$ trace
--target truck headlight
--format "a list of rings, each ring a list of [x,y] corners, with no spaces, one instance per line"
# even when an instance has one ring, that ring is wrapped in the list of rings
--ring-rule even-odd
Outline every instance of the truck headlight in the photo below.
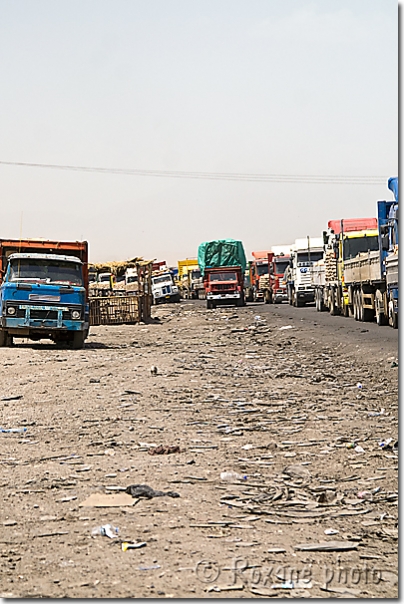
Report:
[[[16,311],[16,308],[12,306],[9,306],[7,309],[7,314],[10,315],[15,315]]]
[[[72,319],[75,320],[81,319],[80,318],[81,314],[80,311],[77,310],[73,310],[72,313]]]

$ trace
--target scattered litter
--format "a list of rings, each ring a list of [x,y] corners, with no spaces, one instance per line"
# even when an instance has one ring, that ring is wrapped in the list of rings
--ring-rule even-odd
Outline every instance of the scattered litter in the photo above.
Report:
[[[272,548],[267,550],[268,553],[276,554],[279,553],[286,553],[286,549],[282,548]]]
[[[77,499],[77,496],[68,496],[63,498],[57,501],[61,502],[69,502]]]
[[[138,566],[138,569],[144,571],[154,570],[162,568],[161,567],[161,566],[157,564],[149,566]]]
[[[294,549],[300,551],[345,551],[355,549],[358,547],[358,543],[350,541],[331,541],[327,542],[303,544],[294,546]]]
[[[3,397],[2,396],[1,401],[7,402],[5,401],[10,401],[19,400],[23,398],[23,395],[17,395],[13,396]]]
[[[363,387],[363,386],[359,381],[357,384],[357,388],[360,389],[364,388]]]
[[[251,444],[247,444],[241,447],[244,450],[249,450],[253,448],[255,446]]]
[[[355,452],[356,452],[361,454],[365,452],[365,450],[359,445],[358,445],[354,448]]]
[[[145,542],[140,542],[134,543],[126,542],[122,542],[121,547],[122,547],[122,551],[126,551],[129,549],[136,549],[141,548],[146,546],[148,544]]]
[[[156,366],[152,366],[150,370],[150,373],[153,375],[157,375],[158,373],[158,368]]]
[[[391,365],[391,368],[394,368],[399,366],[397,362],[393,361]]]
[[[370,412],[368,413],[368,417],[378,417],[385,414],[385,408],[383,408],[379,411],[381,412]]]
[[[126,492],[130,495],[135,498],[143,498],[150,499],[156,497],[164,496],[168,496],[174,498],[181,497],[178,493],[171,491],[163,492],[165,491],[157,491],[147,485],[137,484],[135,485],[131,485],[126,488]]]
[[[180,453],[181,451],[180,447],[176,445],[174,446],[170,446],[160,445],[152,449],[151,447],[147,452],[151,455],[160,455],[167,454]]]
[[[321,591],[326,591],[332,593],[343,595],[351,596],[355,597],[360,595],[361,591],[358,589],[349,588],[345,587],[333,587],[327,585],[321,586],[320,587]]]
[[[243,481],[247,480],[247,475],[242,475],[236,472],[230,471],[225,471],[220,474],[220,479],[223,481],[228,482],[239,481]]]
[[[119,531],[118,527],[114,527],[110,524],[106,524],[95,528],[92,531],[92,535],[95,536],[97,535],[106,536],[112,539],[116,537],[117,536]]]
[[[361,491],[357,493],[357,497],[360,499],[362,499],[367,500],[372,499],[372,493],[369,491],[364,490],[366,491]]]
[[[278,329],[280,330],[284,330],[291,329],[295,326],[291,325],[285,325],[287,326],[283,326]]]
[[[271,585],[271,589],[305,589],[311,589],[312,585],[311,581],[298,580],[296,581],[285,581],[284,583],[276,584]]]
[[[387,450],[391,450],[398,449],[398,441],[396,441],[392,446],[391,442],[392,443],[394,439],[392,438],[388,438],[384,440],[380,442],[379,441],[379,445],[382,449]]]
[[[335,529],[326,529],[325,531],[324,529],[324,534],[327,535],[335,535],[339,533],[339,531]]]
[[[244,584],[235,584],[237,585],[219,586],[211,586],[205,589],[207,593],[212,592],[221,592],[226,591],[243,590],[244,588]]]
[[[3,428],[0,428],[0,432],[3,433],[23,433],[27,431],[27,428],[25,427],[21,428],[11,428],[7,429]]]

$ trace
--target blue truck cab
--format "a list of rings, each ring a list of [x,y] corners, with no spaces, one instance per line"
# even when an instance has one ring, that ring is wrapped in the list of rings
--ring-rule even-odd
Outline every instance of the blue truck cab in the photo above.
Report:
[[[83,348],[89,329],[89,315],[86,288],[83,275],[83,262],[77,257],[68,255],[41,253],[11,253],[7,259],[0,290],[0,346],[11,346],[14,338],[28,338],[33,340],[52,339],[56,344],[65,343],[76,349]]]
[[[398,257],[398,239],[399,235],[398,220],[398,177],[391,177],[388,182],[388,188],[394,193],[395,201],[378,201],[378,218],[380,258],[381,274],[386,283],[387,307],[389,324],[396,329],[398,325],[398,280],[399,276]]]

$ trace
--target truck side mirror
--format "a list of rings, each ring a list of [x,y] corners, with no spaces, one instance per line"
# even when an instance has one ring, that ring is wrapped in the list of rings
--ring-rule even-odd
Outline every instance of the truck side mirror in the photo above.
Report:
[[[328,244],[328,235],[326,231],[323,231],[323,242],[325,246]]]
[[[381,240],[382,250],[384,251],[388,251],[389,249],[389,238],[388,233],[387,235],[383,235],[381,236]]]

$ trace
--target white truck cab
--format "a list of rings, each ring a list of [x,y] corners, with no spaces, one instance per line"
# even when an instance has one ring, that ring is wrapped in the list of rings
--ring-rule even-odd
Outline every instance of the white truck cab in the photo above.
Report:
[[[285,274],[287,282],[288,300],[289,304],[296,306],[303,306],[307,303],[314,302],[315,296],[315,291],[313,277],[313,264],[323,259],[324,250],[323,248],[324,244],[322,238],[315,238],[308,237],[297,239],[291,248],[291,255],[290,266]]]
[[[166,301],[171,302],[178,302],[180,298],[179,288],[174,284],[173,278],[170,272],[165,272],[160,274],[152,276],[152,289],[153,299],[155,304]]]

